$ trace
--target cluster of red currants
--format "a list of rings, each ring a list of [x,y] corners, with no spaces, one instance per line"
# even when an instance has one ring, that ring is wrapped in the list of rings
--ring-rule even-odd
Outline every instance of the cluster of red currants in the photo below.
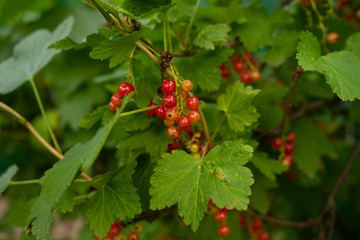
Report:
[[[165,79],[162,83],[161,89],[165,95],[163,96],[162,100],[162,104],[157,106],[151,99],[151,101],[148,107],[156,106],[158,107],[144,112],[149,116],[156,116],[163,120],[164,124],[168,127],[167,134],[171,139],[177,139],[180,134],[180,129],[185,130],[189,129],[191,125],[197,123],[200,119],[200,115],[197,110],[199,107],[200,103],[198,98],[193,96],[188,97],[189,93],[193,88],[193,83],[189,80],[185,80],[180,84],[181,88],[178,92],[177,85],[175,81],[171,79]],[[186,102],[186,110],[183,106],[184,102]],[[177,126],[174,125],[176,121]]]
[[[117,240],[138,240],[140,239],[139,234],[144,231],[144,226],[140,223],[135,223],[134,226],[134,231],[129,233],[127,237],[125,234],[120,234],[121,230],[121,226],[116,220],[111,226],[111,227],[107,235],[107,236],[104,237],[103,240],[114,240],[114,238]],[[101,238],[97,236],[96,238],[95,236],[95,240],[99,240]]]
[[[255,68],[257,64],[257,62],[249,52],[246,52],[244,56],[236,55],[233,56],[231,60],[233,69],[235,72],[239,74],[239,78],[243,83],[248,84],[252,83],[257,82],[259,81],[261,77],[261,73],[256,69]],[[226,68],[226,63],[221,63],[223,64],[219,67],[221,71],[221,76],[224,78],[228,78],[231,76],[231,72],[229,68],[227,66]]]
[[[110,103],[109,102],[108,107],[112,112],[116,112],[116,109],[121,107],[123,98],[130,93],[135,91],[135,89],[133,85],[131,83],[127,82],[123,82],[121,83],[120,83],[117,90],[118,92],[112,95]]]
[[[278,137],[273,139],[272,142],[272,147],[281,151],[282,152],[280,156],[282,156],[281,159],[281,161],[283,165],[288,167],[291,166],[294,161],[292,154],[294,152],[295,148],[294,142],[296,139],[296,134],[292,132],[291,132],[287,134],[287,141],[284,141],[282,138]]]
[[[256,218],[251,221],[252,222],[248,224],[248,222],[246,218],[243,214],[240,214],[239,223],[240,226],[248,228],[247,229],[247,230],[252,237],[252,239],[263,240],[267,240],[269,239],[269,235],[267,231],[262,230],[263,224],[261,220]]]
[[[229,235],[230,233],[230,228],[226,223],[227,218],[227,214],[226,211],[231,209],[228,209],[225,207],[221,209],[218,208],[210,198],[209,203],[209,209],[208,213],[214,213],[214,217],[215,221],[220,223],[217,230],[218,234],[222,237],[225,237]]]

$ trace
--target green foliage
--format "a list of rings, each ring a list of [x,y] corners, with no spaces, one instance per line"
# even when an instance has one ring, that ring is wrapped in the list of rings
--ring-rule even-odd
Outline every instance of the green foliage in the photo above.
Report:
[[[6,94],[14,90],[31,78],[46,65],[49,63],[53,56],[59,53],[59,50],[51,49],[47,49],[51,44],[67,36],[70,32],[74,21],[72,17],[69,17],[61,23],[53,32],[46,30],[39,30],[28,36],[15,46],[13,56],[4,61],[0,65],[0,94]]]
[[[3,193],[10,183],[10,182],[13,177],[17,172],[18,171],[18,167],[15,165],[13,165],[7,169],[5,173],[3,173],[0,177],[0,196]]]
[[[194,232],[198,227],[203,215],[210,197],[218,207],[228,207],[232,206],[239,210],[246,209],[250,192],[250,187],[253,183],[252,175],[248,168],[244,166],[252,155],[252,148],[240,140],[233,142],[227,142],[212,149],[205,158],[199,161],[183,151],[173,151],[172,154],[164,154],[158,163],[154,170],[154,174],[151,179],[151,185],[150,194],[152,197],[150,204],[151,209],[160,209],[171,206],[178,202],[178,207],[179,215],[184,217],[185,224],[190,224]]]
[[[216,25],[208,25],[202,29],[201,30],[199,34],[195,39],[194,44],[202,48],[211,50],[215,50],[215,44],[218,43],[222,43],[227,41],[228,37],[228,33],[230,30],[230,28],[223,24],[218,24]]]
[[[251,126],[259,118],[259,114],[257,113],[255,108],[251,104],[251,102],[256,95],[258,94],[259,90],[254,90],[249,86],[245,87],[245,85],[239,82],[238,82],[228,87],[225,93],[218,98],[218,109],[225,112],[226,117],[229,125],[232,130],[236,132],[244,132],[245,128]]]
[[[279,174],[287,170],[287,169],[280,161],[272,159],[269,158],[266,153],[258,152],[254,156],[251,161],[265,176],[274,181],[275,179],[275,174]]]

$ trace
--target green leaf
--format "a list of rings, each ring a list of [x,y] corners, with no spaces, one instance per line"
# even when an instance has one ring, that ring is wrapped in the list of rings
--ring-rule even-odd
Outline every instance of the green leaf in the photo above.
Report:
[[[94,137],[86,143],[82,144],[79,143],[73,147],[65,154],[65,158],[55,163],[53,167],[45,172],[45,174],[41,179],[42,188],[39,198],[32,209],[32,217],[34,218],[32,231],[38,239],[45,239],[50,227],[52,220],[52,211],[56,206],[63,195],[72,182],[80,168],[86,170],[93,164],[100,152],[111,130],[117,121],[119,114],[115,114],[112,120],[105,126],[99,129]],[[119,112],[121,112],[132,95],[128,95],[124,100],[122,107]]]
[[[251,126],[255,122],[256,122],[260,115],[256,111],[255,107],[251,105],[253,98],[258,94],[259,90],[253,90],[251,86],[246,86],[238,81],[234,84],[227,87],[226,92],[219,97],[217,102],[218,104],[217,108],[220,110],[225,112],[228,123],[231,129],[237,132],[241,132],[245,131],[245,127]]]
[[[144,108],[151,102],[149,101],[157,96],[157,89],[161,84],[161,80],[159,76],[159,74],[147,73],[145,72],[144,74],[140,76],[135,78],[136,88],[137,94],[135,98],[136,104],[139,106],[137,107]]]
[[[115,219],[124,220],[128,218],[132,218],[137,214],[141,213],[140,199],[136,192],[136,190],[131,181],[131,176],[134,172],[136,164],[135,160],[125,167],[119,170],[114,172],[111,176],[107,176],[102,180],[104,184],[101,187],[96,193],[89,203],[88,210],[86,214],[87,221],[96,236],[104,237],[107,233]]]
[[[155,119],[155,118],[150,117],[144,113],[142,111],[141,113],[137,113],[132,115],[121,117],[115,127],[119,127],[128,131],[132,131],[141,130],[147,129]]]
[[[223,24],[217,24],[215,25],[207,25],[203,28],[201,30],[198,35],[194,40],[194,44],[202,48],[211,50],[215,50],[215,44],[220,43],[226,42],[229,38],[228,34],[230,30],[230,29],[227,25]]]
[[[63,213],[72,212],[75,202],[73,198],[75,195],[71,187],[70,187],[66,189],[59,201],[56,207],[56,209]]]
[[[296,47],[298,42],[299,37],[299,33],[296,31],[283,30],[275,37],[274,42],[270,49],[266,52],[264,60],[265,61],[270,65],[275,67],[280,65],[284,63],[285,62],[287,58],[291,57],[296,51]]]
[[[36,240],[36,237],[30,233],[31,234],[26,234],[25,231],[25,230],[21,233],[20,240]]]
[[[27,226],[30,222],[31,218],[30,213],[31,215],[31,209],[34,204],[36,200],[36,199],[32,198],[34,199],[29,199],[21,201],[21,200],[15,202],[13,201],[10,202],[10,209],[6,217],[6,221],[10,224],[20,228],[21,227],[27,227]]]
[[[17,173],[18,169],[19,168],[15,165],[12,165],[7,169],[5,173],[3,173],[0,177],[0,196],[6,189],[10,183],[13,176]]]
[[[252,208],[258,211],[263,214],[267,213],[270,207],[270,201],[267,195],[270,189],[277,187],[278,187],[277,183],[266,178],[259,176],[255,176],[256,182],[255,180],[255,184],[252,187],[252,194],[250,197],[250,203]]]
[[[316,37],[310,32],[307,31],[300,34],[300,41],[297,48],[297,53],[296,57],[299,61],[299,65],[302,66],[303,69],[308,70],[315,70],[312,66],[313,63],[320,57],[321,57],[321,50],[320,45]]]
[[[346,50],[347,50],[354,53],[355,54],[359,57],[360,57],[360,33],[355,33],[348,38],[346,42]]]
[[[91,113],[87,114],[83,116],[82,117],[79,123],[79,126],[82,128],[90,129],[95,123],[101,120],[104,116],[105,111],[108,111],[108,108],[105,106],[101,106],[99,107]]]
[[[242,141],[238,141],[226,142],[213,148],[203,160],[199,161],[183,151],[173,151],[172,154],[163,154],[154,170],[154,174],[151,178],[151,183],[150,194],[152,197],[150,204],[151,209],[162,209],[178,203],[178,209],[179,215],[184,217],[184,224],[190,224],[194,232],[198,227],[203,215],[210,197],[218,207],[228,207],[232,206],[239,210],[245,210],[249,202],[250,187],[253,183],[252,175],[249,169],[243,166],[249,160],[252,155],[252,149],[249,145],[244,145]]]
[[[46,65],[49,63],[53,56],[60,52],[59,50],[51,49],[48,48],[51,44],[69,35],[73,24],[73,17],[68,17],[52,32],[42,29],[31,34],[25,38],[15,46],[13,56],[4,61],[0,65],[0,94],[5,94],[14,90],[23,84],[27,80],[31,78]]]
[[[276,174],[280,174],[288,169],[288,168],[283,165],[282,163],[277,160],[271,159],[268,157],[266,153],[261,152],[257,152],[254,156],[251,161],[254,165],[256,167],[267,177],[272,180],[275,180],[276,176]]]
[[[195,89],[198,85],[203,90],[207,91],[211,91],[219,89],[221,79],[220,75],[220,71],[218,67],[232,55],[233,51],[228,48],[219,48],[214,51],[202,51],[198,52],[195,56],[187,57],[182,58],[176,61],[176,65],[179,71],[180,75],[187,79],[193,80],[194,85]]]
[[[170,0],[124,0],[122,4],[122,8],[133,14],[137,17],[141,17],[157,11],[166,10],[171,5],[172,1]]]
[[[130,55],[134,47],[135,42],[139,40],[140,36],[138,32],[135,32],[128,35],[119,38],[115,40],[109,40],[103,41],[100,45],[95,47],[90,53],[90,57],[94,59],[98,59],[103,60],[109,58],[111,63],[109,64],[110,68],[114,67],[126,60]]]

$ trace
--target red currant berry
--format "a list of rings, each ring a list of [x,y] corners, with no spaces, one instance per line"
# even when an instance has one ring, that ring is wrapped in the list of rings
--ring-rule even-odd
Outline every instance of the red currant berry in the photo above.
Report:
[[[151,109],[144,112],[149,116],[154,116],[158,113],[157,112],[155,107],[154,109]],[[151,101],[147,106],[148,107],[152,107],[157,105]]]
[[[113,112],[116,112],[116,105],[114,103],[110,102],[108,105],[109,110]]]
[[[329,32],[331,33],[328,33],[327,37],[327,41],[329,44],[333,44],[337,43],[340,37],[338,33],[334,32]]]
[[[247,226],[246,225],[246,219],[244,215],[242,214],[241,213],[239,220],[239,225],[243,227]]]
[[[191,97],[189,97],[186,102],[186,105],[189,110],[197,110],[199,106],[200,103],[198,98],[193,96]]]
[[[134,231],[138,233],[142,233],[144,231],[144,227],[143,224],[139,223],[135,223],[134,226]]]
[[[164,119],[163,121],[165,126],[169,127],[174,125],[175,121],[167,120],[169,119]]]
[[[214,214],[214,218],[216,222],[225,222],[227,218],[227,216],[226,211],[222,210],[220,210]]]
[[[117,107],[121,107],[122,103],[122,101],[123,97],[118,93],[114,93],[116,94],[113,94],[111,98],[111,102],[117,106]]]
[[[220,64],[222,65],[219,66],[219,70],[220,69],[224,68],[226,63],[224,62]]]
[[[218,228],[218,230],[217,230],[219,235],[224,237],[228,235],[229,235],[230,231],[230,227],[229,226],[225,224],[221,224]]]
[[[191,124],[189,117],[185,116],[180,117],[177,121],[177,124],[179,128],[184,130],[185,129],[189,128]]]
[[[221,77],[223,78],[227,78],[225,79],[230,78],[231,74],[230,68],[229,70],[227,67],[223,67],[225,68],[221,68]]]
[[[285,154],[289,154],[290,155],[293,151],[294,153],[295,147],[294,143],[290,142],[288,142],[284,145],[286,146],[284,148]]]
[[[178,97],[182,100],[180,101],[185,101],[187,99],[188,95],[189,94],[185,91],[181,91],[181,93],[179,90],[178,95]]]
[[[131,83],[127,82],[123,82],[119,84],[118,89],[118,93],[123,97],[127,95],[131,92],[134,92],[135,91],[134,87]]]
[[[99,240],[101,238],[99,236],[95,236],[94,238],[95,240]]]
[[[231,60],[233,65],[235,64],[233,63],[241,62],[242,61],[242,57],[238,55],[234,55]]]
[[[244,71],[244,66],[242,62],[235,62],[237,63],[233,63],[233,68],[235,72],[240,73]]]
[[[263,231],[261,231],[258,236],[259,238],[259,240],[268,240],[269,238],[269,236],[267,232]]]
[[[259,219],[254,219],[252,222],[252,227],[255,232],[261,229],[262,227],[262,221]]]
[[[292,156],[293,155],[284,155],[282,159],[282,164],[287,167],[291,166],[293,164],[294,160]]]
[[[111,226],[111,227],[108,234],[112,236],[116,236],[119,235],[119,234],[121,230],[121,226],[118,222],[114,222]]]
[[[245,84],[250,84],[252,82],[250,74],[248,71],[243,71],[240,75],[239,77],[241,81]]]
[[[287,138],[288,142],[294,142],[295,141],[297,136],[296,135],[295,133],[291,132],[287,134]]]
[[[165,120],[163,119],[167,119],[166,118],[167,107],[166,107],[163,105],[159,105],[156,109],[156,114],[159,118]]]
[[[310,6],[310,0],[302,0],[301,2],[302,6],[306,8],[306,7]]]
[[[139,240],[140,238],[139,239],[139,234],[136,232],[131,232],[128,236],[128,240]]]
[[[107,236],[102,239],[104,240],[113,240],[113,237],[111,236]]]
[[[179,115],[178,110],[175,108],[170,108],[172,109],[168,109],[166,112],[166,119],[172,121],[174,121],[178,119]]]
[[[161,88],[164,93],[167,94],[171,94],[175,92],[176,90],[176,85],[175,81],[174,81],[170,79],[165,79],[162,83],[162,88]]]
[[[174,139],[178,138],[180,133],[179,129],[175,126],[170,126],[167,131],[167,134],[169,138]]]
[[[278,137],[276,139],[275,137],[272,141],[272,144],[273,148],[278,149],[282,147],[284,143],[282,139]]]
[[[165,106],[168,108],[172,108],[176,106],[177,104],[177,100],[175,96],[171,94],[168,94],[164,96],[162,100],[162,102],[164,105]]]
[[[184,80],[181,85],[182,90],[186,92],[188,92],[192,90],[193,88],[193,82],[190,80]]]
[[[189,112],[187,116],[189,117],[191,123],[193,124],[197,123],[200,119],[200,114],[196,111],[193,111]]]
[[[250,73],[250,75],[252,82],[257,82],[259,81],[261,77],[261,73],[257,70],[251,70]]]
[[[166,153],[170,153],[174,150],[177,150],[181,148],[181,146],[179,142],[177,141],[174,142],[169,144],[168,144],[167,148]]]
[[[251,61],[252,60],[253,60],[252,54],[248,51],[247,52],[246,50],[245,55],[247,58],[247,59]]]

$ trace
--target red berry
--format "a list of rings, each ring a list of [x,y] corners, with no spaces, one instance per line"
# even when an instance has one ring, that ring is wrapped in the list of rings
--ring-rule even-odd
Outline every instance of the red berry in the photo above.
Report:
[[[162,100],[162,102],[164,105],[165,106],[168,108],[172,108],[176,106],[177,104],[177,100],[175,96],[171,94],[168,94],[164,96]]]
[[[259,219],[254,219],[252,222],[252,227],[255,232],[261,229],[262,227],[262,221]]]
[[[167,119],[166,118],[167,107],[166,107],[163,105],[159,105],[156,109],[156,114],[159,118],[165,120],[163,119]]]
[[[244,71],[244,66],[242,62],[235,62],[237,63],[233,63],[233,67],[235,72],[240,73]]]
[[[109,110],[113,112],[116,112],[116,105],[114,103],[110,102],[108,105]]]
[[[169,153],[171,153],[172,150],[177,150],[181,148],[181,146],[179,142],[177,141],[174,142],[169,144],[168,144],[166,152]]]
[[[227,218],[227,216],[226,211],[222,210],[217,211],[214,215],[214,218],[216,222],[225,222]]]
[[[199,106],[200,103],[198,98],[193,96],[191,97],[189,97],[186,102],[186,105],[189,110],[197,110]]]
[[[226,68],[228,67],[225,67],[221,68],[221,76],[222,78],[226,78],[226,79],[230,77],[231,75],[231,73],[230,69]]]
[[[239,77],[241,81],[245,84],[250,84],[252,82],[250,73],[247,71],[245,71],[241,73]]]
[[[113,240],[113,237],[111,236],[107,236],[102,239],[104,240]]]
[[[294,160],[292,156],[293,155],[284,155],[282,159],[282,164],[287,167],[291,166],[293,164]]]
[[[193,82],[190,80],[184,80],[181,85],[182,90],[186,92],[188,92],[192,90],[193,88]]]
[[[239,225],[243,227],[247,226],[246,225],[246,219],[244,215],[242,214],[241,213],[239,220]]]
[[[179,114],[177,109],[175,108],[170,108],[172,109],[168,109],[166,112],[166,119],[172,121],[174,121],[178,119]]]
[[[219,67],[220,69],[224,68],[226,63],[225,62],[221,63],[221,65]]]
[[[118,222],[114,222],[111,226],[111,227],[108,234],[112,236],[116,236],[119,235],[119,234],[121,230],[121,226]]]
[[[259,238],[259,240],[268,240],[269,238],[269,236],[267,232],[263,231],[261,231],[258,236]]]
[[[253,60],[252,54],[250,52],[246,51],[245,54],[245,55],[248,59],[249,60]]]
[[[191,137],[193,137],[193,131],[191,127],[190,126],[187,128],[183,130]]]
[[[272,141],[272,144],[273,148],[278,149],[282,147],[284,143],[282,139],[278,137],[276,139],[275,137]]]
[[[302,0],[301,2],[302,6],[306,8],[306,7],[310,6],[310,0]]]
[[[191,123],[193,124],[197,123],[200,119],[200,114],[196,111],[193,111],[189,112],[187,116],[189,117]]]
[[[154,116],[158,113],[157,112],[155,107],[154,109],[151,109],[144,112],[149,116]],[[147,106],[148,107],[156,106],[156,104],[151,101]]]
[[[296,139],[296,134],[292,132],[291,132],[287,134],[287,138],[288,142],[294,142]]]
[[[189,94],[185,91],[181,91],[181,93],[179,90],[178,94],[178,98],[179,98],[181,97],[181,101],[185,101],[187,99],[188,95]]]
[[[99,240],[101,238],[99,236],[95,236],[95,240]]]
[[[230,231],[230,227],[228,225],[222,224],[218,227],[218,231],[217,229],[219,235],[224,237],[228,235],[229,235]]]
[[[289,154],[290,155],[293,151],[294,153],[295,147],[294,143],[290,142],[288,142],[284,145],[286,146],[284,148],[285,154]]]
[[[167,134],[169,138],[174,139],[178,138],[180,133],[179,129],[175,126],[170,126],[167,131]]]
[[[122,101],[123,97],[118,93],[114,93],[111,98],[111,102],[117,106],[117,107],[121,107],[122,103]]]
[[[128,240],[139,240],[140,238],[139,239],[139,234],[136,232],[131,232],[128,236]]]
[[[161,86],[162,91],[166,94],[171,94],[175,92],[176,90],[176,85],[175,81],[174,81],[170,79],[165,79],[162,83],[162,88]]]
[[[191,123],[189,117],[185,116],[180,117],[177,121],[177,124],[180,129],[186,129],[190,127]]]
[[[257,70],[251,70],[250,73],[250,75],[252,82],[257,82],[259,81],[261,77],[261,73]]]
[[[163,121],[165,126],[169,127],[174,125],[175,121],[167,120],[169,119],[164,119]]]
[[[329,32],[331,33],[328,33],[327,37],[327,41],[329,44],[333,44],[337,43],[340,37],[338,33],[334,32]]]
[[[127,82],[123,82],[119,84],[118,89],[118,93],[123,97],[127,95],[131,92],[134,92],[135,91],[134,87],[131,83]]]
[[[232,64],[239,62],[243,61],[242,60],[242,57],[238,55],[234,55],[231,60],[232,62]]]

